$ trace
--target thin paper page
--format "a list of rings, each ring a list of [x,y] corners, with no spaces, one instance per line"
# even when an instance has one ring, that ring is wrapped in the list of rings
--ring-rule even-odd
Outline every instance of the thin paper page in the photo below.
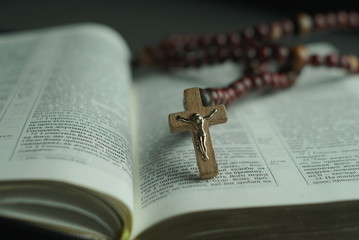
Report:
[[[198,173],[190,134],[186,133],[169,134],[167,119],[169,113],[181,111],[182,91],[186,88],[197,86],[223,86],[228,82],[217,82],[224,78],[229,81],[235,79],[237,71],[228,64],[215,69],[188,70],[187,77],[180,73],[169,76],[158,74],[138,81],[137,89],[139,116],[146,116],[146,124],[139,124],[139,152],[136,168],[136,203],[137,216],[142,216],[135,220],[135,234],[157,221],[178,214],[195,211],[225,208],[235,208],[253,206],[264,206],[354,199],[359,197],[356,186],[359,179],[355,177],[359,172],[354,166],[358,160],[358,150],[359,132],[357,126],[359,99],[358,93],[359,87],[357,76],[349,77],[341,70],[334,70],[307,68],[302,72],[297,85],[291,89],[273,94],[267,94],[249,97],[230,107],[228,124],[210,127],[213,143],[221,175],[211,180],[198,180]],[[313,48],[318,52],[329,52],[333,50],[326,45],[317,45]],[[189,79],[189,73],[195,74],[199,81],[195,78]],[[142,102],[150,102],[150,105],[141,105]]]
[[[132,206],[132,164],[130,156],[129,84],[130,80],[128,63],[129,55],[126,45],[115,33],[105,27],[97,25],[79,25],[45,32],[31,33],[3,37],[0,41],[0,51],[6,55],[0,55],[1,68],[0,117],[0,175],[2,180],[40,179],[65,181],[98,190],[122,199],[128,206]]]

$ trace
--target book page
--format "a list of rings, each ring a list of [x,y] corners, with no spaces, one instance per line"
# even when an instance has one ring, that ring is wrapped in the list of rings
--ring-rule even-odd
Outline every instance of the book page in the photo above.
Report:
[[[0,93],[0,180],[51,180],[68,182],[105,193],[124,201],[130,208],[133,204],[132,195],[132,164],[130,150],[130,117],[129,85],[130,81],[128,48],[122,39],[114,32],[106,27],[93,24],[80,25],[40,31],[2,36],[0,40],[0,60],[1,64]]]
[[[150,76],[138,77],[136,83],[138,115],[137,121],[138,154],[136,158],[136,186],[135,193],[137,216],[134,235],[156,222],[175,215],[190,212],[217,209],[311,203],[355,199],[359,198],[359,193],[356,189],[359,179],[359,130],[358,126],[359,108],[359,76],[348,76],[343,70],[306,67],[293,88],[270,94],[255,94],[239,101],[228,109],[229,123],[211,127],[210,131],[220,172],[216,178],[207,180],[199,180],[196,161],[190,133],[170,134],[167,118],[168,114],[183,111],[182,100],[183,89],[191,87],[209,87],[224,86],[240,75],[239,68],[230,63],[217,67],[211,67],[173,72],[169,74],[154,73]],[[311,50],[321,53],[334,51],[327,44],[312,45]]]

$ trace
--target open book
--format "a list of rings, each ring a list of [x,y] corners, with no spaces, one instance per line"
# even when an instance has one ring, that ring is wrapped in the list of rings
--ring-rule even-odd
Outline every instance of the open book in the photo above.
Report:
[[[82,24],[45,30],[10,34],[0,36],[0,217],[74,237],[91,239],[295,239],[348,239],[358,234],[359,180],[359,76],[350,76],[341,70],[307,67],[301,74],[297,85],[290,89],[272,94],[261,94],[250,96],[228,109],[229,120],[227,124],[210,127],[220,173],[217,178],[199,181],[192,141],[189,133],[170,134],[167,119],[169,113],[181,111],[183,90],[190,87],[223,86],[241,74],[239,68],[229,63],[214,67],[176,71],[171,73],[150,72],[135,77],[131,76],[129,51],[123,39],[114,31],[104,26],[93,24]],[[334,50],[324,43],[310,46],[311,51],[326,53]]]

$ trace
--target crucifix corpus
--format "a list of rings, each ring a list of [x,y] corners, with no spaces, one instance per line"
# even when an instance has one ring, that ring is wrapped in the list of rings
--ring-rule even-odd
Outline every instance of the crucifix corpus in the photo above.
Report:
[[[227,122],[227,113],[224,105],[204,106],[199,88],[192,88],[184,90],[184,106],[186,111],[170,114],[169,119],[170,131],[173,133],[185,131],[191,131],[193,143],[195,150],[200,177],[203,179],[214,178],[218,173],[218,168],[210,136],[209,127],[210,126]]]

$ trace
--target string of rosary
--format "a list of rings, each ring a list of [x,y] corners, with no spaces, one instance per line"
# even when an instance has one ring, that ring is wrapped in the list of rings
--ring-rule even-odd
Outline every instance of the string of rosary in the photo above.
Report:
[[[305,65],[335,67],[345,69],[352,73],[359,73],[359,60],[358,56],[333,53],[326,56],[321,56],[317,54],[309,55],[307,49],[303,46],[297,46],[290,48],[281,44],[272,43],[283,37],[291,35],[306,35],[313,31],[317,31],[341,29],[359,29],[359,13],[355,11],[338,11],[324,14],[320,13],[313,16],[304,13],[300,14],[294,19],[286,19],[266,24],[262,24],[252,27],[244,27],[238,31],[231,32],[227,34],[201,35],[172,35],[162,41],[158,46],[148,47],[134,60],[134,65],[152,66],[157,66],[167,70],[179,68],[197,67],[230,61],[244,64],[244,75],[240,77],[227,86],[220,88],[211,88],[201,89],[201,93],[205,101],[204,105],[220,104],[229,105],[250,92],[264,88],[283,89],[290,87],[294,84],[301,70]],[[272,71],[274,63],[275,62],[277,71]]]
[[[209,132],[209,126],[227,122],[227,113],[225,107],[252,91],[263,89],[285,89],[291,87],[296,82],[297,78],[305,65],[334,67],[344,69],[351,73],[359,73],[359,60],[358,56],[334,53],[324,56],[316,54],[310,55],[305,46],[299,45],[292,48],[276,43],[280,38],[291,35],[304,35],[314,31],[321,31],[331,29],[359,29],[359,13],[354,11],[338,11],[324,14],[320,13],[313,16],[304,13],[299,14],[295,20],[287,19],[267,24],[260,24],[254,27],[245,27],[240,30],[226,34],[202,35],[174,35],[165,39],[157,46],[145,48],[133,61],[134,66],[142,65],[152,67],[160,67],[167,70],[192,67],[197,67],[231,61],[242,64],[244,68],[243,75],[225,87],[219,88],[193,88],[184,90],[184,101],[185,111],[171,114],[169,116],[170,132],[191,131],[199,172],[202,179],[215,177],[218,173],[218,168]]]

